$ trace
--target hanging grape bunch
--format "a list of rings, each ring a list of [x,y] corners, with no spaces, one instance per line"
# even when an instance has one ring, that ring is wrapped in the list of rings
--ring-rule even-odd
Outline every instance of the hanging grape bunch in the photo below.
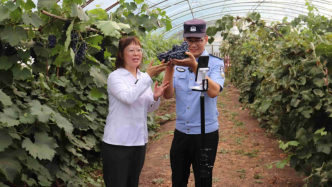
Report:
[[[79,36],[77,32],[73,30],[72,32],[71,30],[71,39],[70,46],[73,50],[75,54],[77,51],[76,47],[77,47],[78,42],[79,38]]]
[[[85,57],[86,52],[87,48],[87,44],[86,42],[82,42],[76,54],[75,55],[75,63],[76,65],[80,65],[82,64]]]
[[[71,20],[66,20],[64,25],[63,26],[63,31],[66,32],[71,23]]]
[[[54,48],[56,43],[56,36],[54,35],[50,35],[49,34],[48,39],[49,45],[48,43],[49,48]]]
[[[100,63],[104,64],[105,60],[104,55],[104,51],[106,51],[105,46],[106,42],[105,37],[102,41],[102,43],[100,45],[101,48],[99,52],[95,53],[94,56]]]
[[[180,46],[176,45],[173,45],[172,49],[164,53],[159,53],[157,57],[160,61],[164,60],[165,58],[165,63],[169,61],[170,58],[174,59],[178,59],[181,60],[189,57],[184,53],[188,51],[189,44],[185,40]]]

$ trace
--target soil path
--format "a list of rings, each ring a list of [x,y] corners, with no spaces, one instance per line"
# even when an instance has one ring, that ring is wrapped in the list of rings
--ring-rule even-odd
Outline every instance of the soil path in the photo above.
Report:
[[[235,87],[230,84],[224,90],[218,97],[219,123],[220,124],[219,131],[220,136],[215,165],[213,171],[213,187],[301,187],[303,183],[302,179],[298,177],[293,169],[286,165],[284,169],[277,169],[274,164],[287,156],[278,147],[278,138],[266,134],[264,129],[260,128],[256,119],[250,115],[248,109],[243,108],[242,104],[238,102],[239,92]],[[171,187],[171,170],[170,166],[169,153],[175,127],[175,120],[167,122],[161,126],[157,133],[150,139],[147,146],[146,159],[140,178],[140,187],[153,187],[151,186]],[[163,101],[157,112],[155,112],[159,115],[175,113],[175,101],[174,100]],[[193,173],[190,174],[188,187],[194,187],[194,182]]]

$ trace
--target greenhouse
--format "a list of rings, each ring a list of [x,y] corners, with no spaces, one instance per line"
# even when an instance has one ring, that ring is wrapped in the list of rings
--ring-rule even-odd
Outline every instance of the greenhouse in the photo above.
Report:
[[[0,187],[66,187],[77,186],[184,187],[225,187],[332,187],[332,1],[316,0],[208,0],[1,0],[0,5]]]

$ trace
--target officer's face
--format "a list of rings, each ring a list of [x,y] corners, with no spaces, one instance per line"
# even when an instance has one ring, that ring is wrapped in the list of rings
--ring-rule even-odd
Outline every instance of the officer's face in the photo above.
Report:
[[[196,38],[192,37],[184,39],[189,43],[189,51],[193,54],[195,58],[197,58],[203,53],[205,49],[205,45],[207,44],[208,40],[208,36],[206,36],[202,38]]]

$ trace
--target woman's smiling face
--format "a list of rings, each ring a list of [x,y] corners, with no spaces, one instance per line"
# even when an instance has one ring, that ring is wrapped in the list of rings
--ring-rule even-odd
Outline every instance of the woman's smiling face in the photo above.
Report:
[[[124,65],[126,69],[133,69],[139,67],[140,64],[142,60],[142,50],[141,46],[133,43],[129,45],[124,49],[124,53],[123,57],[124,61]]]

